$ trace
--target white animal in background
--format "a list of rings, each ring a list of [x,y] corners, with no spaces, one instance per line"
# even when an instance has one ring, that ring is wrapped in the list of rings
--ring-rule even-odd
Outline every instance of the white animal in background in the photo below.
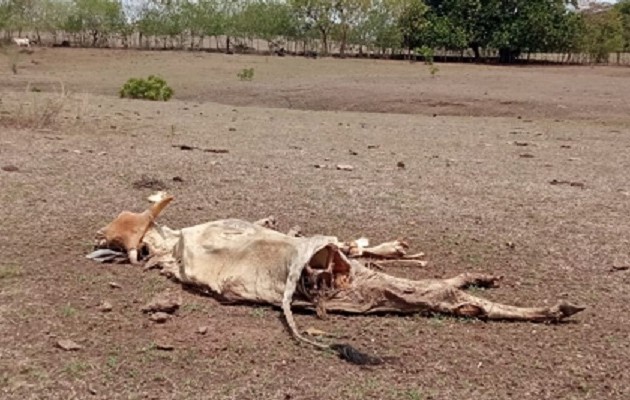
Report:
[[[13,41],[20,47],[30,47],[30,40],[27,38],[13,38]]]

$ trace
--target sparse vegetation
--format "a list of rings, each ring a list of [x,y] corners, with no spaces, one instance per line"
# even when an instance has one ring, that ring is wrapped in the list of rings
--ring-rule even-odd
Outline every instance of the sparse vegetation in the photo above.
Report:
[[[62,307],[61,312],[62,316],[68,318],[74,316],[76,313],[76,309],[69,304],[67,304]]]
[[[21,267],[16,265],[0,265],[0,280],[11,279],[16,278],[22,276],[23,272]]]
[[[0,114],[0,126],[13,127],[21,129],[55,129],[61,121],[62,114],[70,101],[68,93],[63,82],[59,82],[59,91],[55,93],[49,94],[40,93],[40,89],[33,90],[30,85],[27,85],[26,92],[31,93],[30,101],[21,101],[15,108],[2,110]],[[76,107],[77,112],[74,116],[74,119],[80,119],[80,113],[84,109],[81,107]]]
[[[18,64],[20,60],[20,52],[13,47],[9,46],[4,46],[0,43],[0,53],[6,57],[7,65],[9,69],[14,75],[18,75]]]
[[[254,77],[254,68],[245,68],[243,69],[237,73],[237,77],[242,81],[252,81]]]
[[[156,101],[168,101],[173,95],[173,89],[169,87],[164,79],[154,75],[150,75],[147,79],[137,78],[131,78],[124,84],[119,93],[121,98],[142,99]]]

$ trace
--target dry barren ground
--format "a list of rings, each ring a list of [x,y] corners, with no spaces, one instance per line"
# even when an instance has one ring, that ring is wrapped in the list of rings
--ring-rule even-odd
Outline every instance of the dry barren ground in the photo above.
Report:
[[[0,329],[0,397],[8,399],[117,398],[192,399],[630,399],[630,318],[627,312],[630,267],[630,70],[610,68],[513,68],[443,65],[434,79],[422,65],[396,62],[228,56],[184,53],[37,49],[34,54],[20,56],[17,76],[7,68],[0,71]],[[440,317],[380,316],[365,317],[333,316],[325,322],[308,313],[297,316],[299,326],[320,328],[372,353],[396,357],[395,362],[376,369],[362,369],[291,341],[277,309],[219,305],[215,300],[187,292],[153,272],[124,265],[98,265],[85,259],[94,232],[124,209],[141,210],[150,191],[132,186],[144,175],[160,180],[177,198],[160,220],[172,228],[230,216],[252,220],[274,214],[284,229],[299,223],[307,233],[333,234],[345,239],[365,235],[376,242],[404,235],[431,260],[425,270],[391,269],[392,274],[413,278],[448,277],[468,270],[506,275],[503,287],[479,295],[521,305],[545,305],[564,297],[589,307],[565,324],[488,323]],[[167,103],[120,100],[115,94],[127,77],[160,73],[173,87],[177,98]],[[159,326],[139,310],[154,294],[181,291],[185,303],[173,319]],[[238,82],[236,72],[250,66],[255,68],[254,82]],[[354,172],[314,168],[314,164],[339,164],[353,164]],[[83,348],[66,352],[54,346],[59,339],[71,339]],[[180,145],[229,150],[226,154],[179,150]],[[57,103],[64,105],[58,122],[40,119],[46,109],[54,116]],[[59,81],[73,93],[59,101]],[[113,306],[111,313],[98,310],[104,300]],[[201,326],[209,327],[205,336],[196,332]],[[165,343],[173,347],[169,352],[157,348]]]

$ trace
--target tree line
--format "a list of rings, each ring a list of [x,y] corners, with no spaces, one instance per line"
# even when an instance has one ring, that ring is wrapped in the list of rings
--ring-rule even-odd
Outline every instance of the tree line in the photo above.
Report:
[[[217,49],[229,52],[257,41],[267,41],[270,49],[291,48],[295,51],[315,51],[325,54],[334,52],[342,57],[350,53],[362,55],[415,55],[427,49],[462,53],[470,51],[477,60],[489,51],[495,52],[501,62],[509,63],[532,53],[560,53],[570,58],[572,54],[587,54],[591,62],[608,62],[610,53],[628,52],[630,48],[630,0],[622,0],[613,7],[592,12],[577,12],[575,0],[217,0],[140,0],[133,2],[118,0],[0,0],[0,29],[6,37],[28,35],[39,42],[44,35],[56,44],[62,40],[71,40],[79,45],[96,47],[117,46],[129,47],[194,49],[202,48],[213,40]]]

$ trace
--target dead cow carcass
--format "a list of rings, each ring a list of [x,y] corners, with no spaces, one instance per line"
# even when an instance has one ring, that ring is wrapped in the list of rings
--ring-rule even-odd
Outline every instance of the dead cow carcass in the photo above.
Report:
[[[177,230],[157,226],[153,220],[172,198],[167,196],[159,198],[149,210],[139,214],[125,212],[100,232],[100,247],[120,246],[131,255],[131,261],[136,262],[136,249],[145,248],[145,261],[152,267],[156,266],[181,283],[199,288],[226,302],[244,302],[274,305],[282,308],[288,325],[294,338],[321,348],[332,348],[341,353],[347,353],[349,348],[343,345],[325,345],[302,336],[297,328],[292,315],[292,307],[311,309],[323,315],[327,312],[339,312],[363,314],[381,312],[416,313],[438,313],[491,320],[504,320],[541,322],[562,320],[584,309],[563,301],[551,307],[519,307],[501,304],[471,295],[462,289],[468,286],[492,287],[498,284],[499,277],[476,273],[465,273],[450,279],[435,279],[413,280],[399,278],[368,268],[358,260],[350,258],[353,247],[340,242],[335,236],[293,237],[268,228],[262,224],[233,219],[209,222]]]

